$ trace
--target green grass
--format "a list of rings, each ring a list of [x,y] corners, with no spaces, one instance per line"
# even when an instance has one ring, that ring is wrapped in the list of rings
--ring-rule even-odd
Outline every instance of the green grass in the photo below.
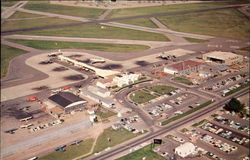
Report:
[[[129,8],[117,9],[113,9],[111,13],[107,18],[107,19],[109,18],[128,17],[135,16],[146,15],[162,13],[180,11],[189,10],[193,10],[205,8],[209,8],[218,7],[229,4],[230,2],[228,3],[222,2],[216,3],[202,3],[184,4],[178,4],[159,6],[145,7]]]
[[[192,112],[196,112],[196,111],[201,109],[211,104],[212,103],[214,102],[211,100],[210,100],[206,102],[192,109],[191,109],[184,113],[171,118],[166,120],[162,122],[161,123],[162,127],[164,125],[166,125],[172,122],[188,115],[194,113]]]
[[[222,9],[224,10],[211,11],[200,13],[192,13],[179,15],[175,15],[159,17],[158,18],[161,22],[170,28],[170,29],[182,32],[202,34],[204,35],[208,35],[220,37],[224,37],[238,39],[245,39],[249,38],[250,30],[249,28],[250,24],[250,20],[245,17],[242,13],[235,9]]]
[[[218,114],[212,114],[211,117],[215,118],[219,116]]]
[[[161,85],[158,85],[154,86],[146,87],[146,89],[150,90],[159,94],[162,95],[170,93],[172,91],[177,90],[177,88],[169,86]]]
[[[184,133],[190,130],[186,129],[188,128],[184,128],[180,130],[183,134]]]
[[[184,37],[184,40],[185,38],[188,42],[195,43],[200,43],[209,42],[209,40],[197,39],[196,38]]]
[[[39,11],[54,13],[59,14],[74,16],[79,17],[91,18],[94,19],[99,17],[105,11],[104,9],[92,8],[83,7],[75,6],[68,6],[53,4],[49,4],[49,2],[47,1],[31,1],[26,4],[24,8],[27,9]]]
[[[142,160],[144,156],[145,158],[146,156],[146,160],[164,160],[166,159],[156,153],[151,149],[151,145],[152,144],[148,145],[134,152],[128,154],[124,156],[117,159],[118,160]]]
[[[129,98],[134,102],[139,104],[148,102],[153,99],[157,97],[155,96],[140,90],[136,90],[138,91],[132,92],[129,96]]]
[[[94,139],[88,139],[82,142],[78,145],[67,146],[65,152],[57,151],[56,151],[50,154],[43,157],[39,158],[39,160],[72,160],[72,159],[87,153],[90,152],[92,146],[94,141]]]
[[[244,84],[239,87],[229,91],[229,92],[224,95],[227,96],[228,96],[241,90],[245,88],[249,87],[250,83],[249,81],[247,84]]]
[[[188,85],[192,85],[194,84],[190,81],[182,77],[176,77],[172,79],[172,80],[176,82],[181,83]]]
[[[27,18],[31,18],[44,16],[42,15],[34,14],[22,12],[17,11],[9,18],[12,19]]]
[[[101,119],[105,119],[110,117],[116,115],[116,113],[109,110],[103,107],[99,107],[96,112],[96,115],[100,117]]]
[[[17,3],[19,1],[13,1],[7,0],[9,1],[1,1],[1,7],[10,7]]]
[[[1,27],[2,31],[9,30],[21,29],[26,28],[38,27],[52,25],[66,24],[71,23],[76,23],[76,21],[69,20],[60,18],[56,18],[50,17],[50,18],[32,19],[21,20],[15,21],[6,21]],[[29,32],[24,32],[27,34],[29,34]]]
[[[147,79],[146,77],[141,79],[140,79],[131,84],[127,85],[124,86],[116,89],[113,91],[117,92],[123,89],[128,87],[132,87],[134,85],[145,82],[152,81],[152,79]]]
[[[203,120],[202,120],[199,122],[193,124],[192,127],[196,127],[206,123],[210,121],[207,120],[205,119]]]
[[[158,28],[157,25],[154,24],[150,19],[146,18],[139,18],[137,19],[125,20],[119,21],[117,22],[128,24],[141,26],[146,27],[154,28]]]
[[[161,34],[148,32],[141,31],[116,27],[107,26],[98,24],[87,24],[89,25],[76,26],[59,28],[55,29],[48,29],[33,31],[23,32],[18,33],[20,34],[39,35],[54,36],[73,37],[92,38],[98,38],[119,39],[139,40],[158,41],[169,41],[169,39],[165,36]],[[105,26],[102,29],[101,26]]]
[[[93,153],[99,152],[102,151],[108,147],[112,147],[119,144],[124,142],[137,136],[141,133],[135,134],[131,132],[130,132],[123,128],[117,129],[119,130],[114,130],[110,127],[106,129],[105,129],[103,133],[101,134],[100,135],[97,140],[96,145],[95,145]],[[111,140],[109,143],[108,138],[112,139]]]
[[[21,44],[27,46],[34,48],[43,50],[54,49],[83,49],[100,51],[113,52],[136,52],[145,50],[151,48],[148,46],[143,45],[123,44],[118,44],[98,43],[94,43],[76,42],[72,42],[58,41],[54,41],[34,40],[24,40],[12,39],[8,39],[8,41]]]
[[[13,58],[22,54],[26,53],[26,51],[11,47],[1,44],[1,78],[5,76],[6,76],[8,70],[9,64],[9,63]]]

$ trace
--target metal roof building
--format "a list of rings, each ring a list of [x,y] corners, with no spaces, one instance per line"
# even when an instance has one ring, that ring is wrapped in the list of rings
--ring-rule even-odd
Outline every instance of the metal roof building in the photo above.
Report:
[[[191,154],[195,152],[195,147],[192,143],[188,142],[187,142],[183,144],[182,144],[179,146],[175,148],[175,153],[177,153],[180,157],[184,158]]]
[[[243,57],[242,55],[238,55],[230,52],[212,51],[214,52],[209,52],[205,54],[202,55],[204,56],[202,56],[204,60],[212,61],[215,62],[227,65],[231,65],[235,64],[240,63],[243,61]]]
[[[70,112],[77,109],[81,108],[86,105],[87,101],[69,92],[60,92],[56,94],[49,97],[49,101],[50,100],[60,107],[63,108],[66,113]]]
[[[186,74],[191,74],[189,73],[195,72],[201,69],[201,65],[203,65],[203,63],[190,60],[186,60],[188,61],[184,61],[179,63],[173,64],[164,68],[164,72],[171,74],[177,74],[181,75]]]

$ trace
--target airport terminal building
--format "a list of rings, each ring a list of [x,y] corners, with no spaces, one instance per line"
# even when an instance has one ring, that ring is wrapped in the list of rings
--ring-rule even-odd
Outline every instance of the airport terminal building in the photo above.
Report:
[[[238,55],[230,52],[212,51],[214,52],[209,52],[205,54],[204,53],[202,58],[207,61],[210,61],[218,63],[227,65],[231,65],[241,63],[243,62],[243,57],[242,55]]]

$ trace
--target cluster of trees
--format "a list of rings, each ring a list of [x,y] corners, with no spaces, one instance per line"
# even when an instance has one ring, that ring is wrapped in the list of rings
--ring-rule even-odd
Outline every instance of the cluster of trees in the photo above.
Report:
[[[245,106],[244,104],[241,104],[239,100],[235,98],[233,98],[228,102],[230,103],[227,103],[224,107],[225,110],[232,112],[233,111],[237,113],[239,113],[243,111]]]

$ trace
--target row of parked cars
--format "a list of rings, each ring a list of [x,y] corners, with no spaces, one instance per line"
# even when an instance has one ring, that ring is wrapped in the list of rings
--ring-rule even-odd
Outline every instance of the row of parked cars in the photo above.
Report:
[[[222,137],[230,140],[241,145],[245,145],[245,144],[249,143],[249,139],[245,137],[241,137],[237,136],[230,131],[224,129],[217,126],[213,124],[208,122],[208,123],[205,124],[201,126],[201,128],[208,131],[218,135]]]
[[[237,81],[241,79],[246,77],[248,75],[244,74],[240,74],[235,76],[230,77],[225,80],[219,81],[221,82],[218,82],[214,85],[210,87],[206,87],[205,90],[215,90],[223,87],[224,86],[228,85],[234,82],[235,81]]]
[[[237,150],[237,147],[235,146],[230,145],[227,143],[222,143],[222,141],[220,140],[218,140],[209,135],[205,134],[201,136],[200,139],[205,142],[218,148],[223,151],[227,153],[231,153],[233,151]]]
[[[210,159],[219,160],[224,160],[224,159],[219,157],[213,153],[205,150],[205,149],[199,147],[199,149],[202,153],[203,154],[210,158]],[[193,130],[185,132],[185,134],[190,135],[192,136],[190,137],[201,137],[207,135],[205,134],[204,134],[194,129]]]
[[[241,125],[240,123],[236,123],[232,120],[225,118],[221,116],[218,116],[214,118],[214,120],[222,124],[227,125],[232,128],[236,129],[240,131],[245,132],[248,134],[250,134],[250,131],[249,126],[245,125]]]
[[[60,124],[64,121],[58,119],[58,120],[46,123],[47,124],[40,125],[36,127],[32,128],[30,128],[31,133],[32,132],[35,132],[39,130],[43,129],[56,125]]]
[[[161,103],[163,104],[160,104],[156,106],[152,107],[148,109],[147,108],[147,112],[151,115],[155,117],[160,116],[161,116],[161,114],[162,112],[173,108],[172,106],[165,103]]]
[[[176,99],[169,100],[170,103],[179,105],[182,104],[183,100],[185,100],[188,96],[189,95],[185,94],[181,96],[176,98]]]
[[[136,115],[128,118],[124,118],[120,119],[121,120],[117,123],[113,125],[112,126],[113,129],[116,130],[122,127],[126,129],[131,132],[136,133],[140,132],[134,127],[128,124],[138,122],[140,118],[138,115]]]
[[[229,92],[232,90],[236,89],[240,87],[241,87],[241,85],[247,84],[250,80],[250,79],[247,79],[243,82],[241,82],[232,86],[227,89],[225,89],[221,91],[220,92],[221,95],[224,96]]]

